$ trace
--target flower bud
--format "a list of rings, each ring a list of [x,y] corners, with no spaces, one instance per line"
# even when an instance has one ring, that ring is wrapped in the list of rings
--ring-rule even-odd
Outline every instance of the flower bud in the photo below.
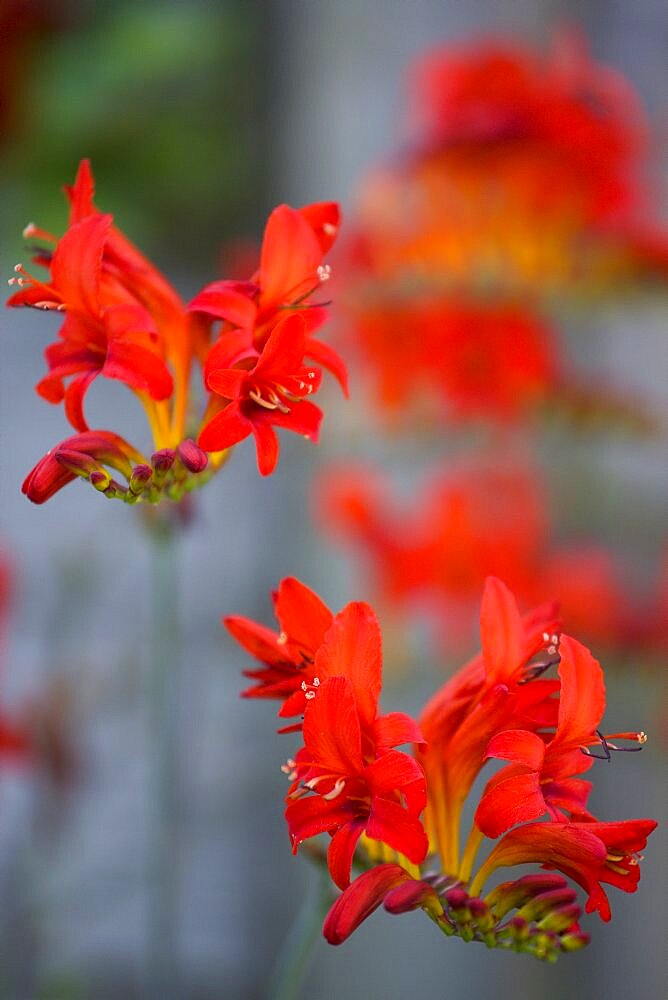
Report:
[[[62,466],[76,475],[88,478],[94,472],[100,471],[99,463],[89,455],[83,453],[74,449],[58,448],[54,454],[55,460]]]
[[[186,439],[178,445],[177,450],[178,457],[182,463],[191,473],[196,474],[203,472],[208,463],[208,455],[191,439]]]
[[[176,458],[176,454],[173,449],[162,449],[152,454],[151,459],[151,463],[157,477],[164,477],[172,467]]]
[[[153,471],[149,465],[145,464],[141,464],[134,467],[129,482],[129,489],[134,494],[140,494],[145,489],[152,479]]]
[[[103,492],[108,488],[112,480],[110,475],[104,470],[99,469],[92,472],[89,477],[89,480],[96,490]]]

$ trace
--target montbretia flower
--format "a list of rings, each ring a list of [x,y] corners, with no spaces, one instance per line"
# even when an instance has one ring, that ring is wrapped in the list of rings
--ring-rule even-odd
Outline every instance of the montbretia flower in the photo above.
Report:
[[[278,716],[288,718],[303,714],[306,703],[306,692],[312,689],[315,676],[315,657],[333,620],[332,613],[315,593],[295,578],[285,578],[273,596],[275,612],[281,631],[276,632],[240,616],[228,616],[223,620],[231,635],[263,666],[243,672],[257,684],[243,692],[243,697],[279,699],[283,701]]]
[[[322,260],[338,232],[338,206],[331,204],[307,206],[298,212],[283,205],[270,216],[259,272],[247,282],[221,282],[226,293],[205,291],[195,298],[196,308],[188,309],[171,285],[94,204],[94,182],[88,161],[81,162],[74,185],[65,189],[70,203],[69,227],[60,240],[31,223],[24,232],[36,266],[48,273],[38,277],[19,264],[10,283],[17,288],[7,305],[32,307],[57,314],[63,320],[56,341],[46,348],[47,372],[36,385],[40,395],[52,404],[64,403],[65,415],[77,434],[53,448],[28,476],[23,488],[29,499],[41,504],[74,477],[84,478],[106,495],[132,503],[156,503],[164,497],[176,500],[208,480],[226,460],[232,447],[253,432],[257,443],[259,468],[265,476],[274,470],[278,459],[278,442],[273,426],[285,426],[316,442],[322,413],[306,399],[320,384],[321,369],[304,365],[305,355],[332,369],[345,385],[345,367],[336,353],[311,335],[328,317],[324,306],[307,300],[330,273]],[[153,439],[152,452],[144,454],[109,430],[91,429],[83,407],[91,386],[99,376],[122,382],[135,394],[144,408]],[[193,398],[193,368],[202,368],[202,399]],[[225,322],[213,339],[212,321],[223,317]],[[108,469],[122,473],[123,481],[114,480]],[[221,295],[227,304],[222,315]]]
[[[509,40],[479,40],[460,47],[444,47],[421,55],[409,75],[410,112],[401,151],[389,157],[361,183],[354,218],[337,269],[341,276],[339,296],[345,307],[342,335],[356,352],[379,405],[376,410],[395,425],[412,413],[418,421],[472,420],[498,424],[525,422],[553,411],[584,420],[601,415],[639,430],[647,424],[646,407],[594,382],[580,386],[559,328],[564,310],[613,298],[622,289],[667,281],[668,234],[655,228],[652,206],[657,199],[648,186],[649,130],[638,98],[622,75],[591,60],[581,40],[574,35],[556,37],[548,54]],[[574,387],[587,403],[584,412],[573,405]]]
[[[381,636],[378,622],[370,606],[360,602],[350,604],[335,618],[314,660],[315,677],[308,689],[303,722],[304,747],[297,752],[289,765],[292,783],[285,815],[295,854],[301,842],[326,831],[331,835],[327,861],[334,882],[343,889],[349,884],[352,859],[361,835],[402,854],[412,863],[420,863],[427,853],[427,839],[419,817],[426,803],[426,785],[423,770],[414,758],[394,747],[423,739],[413,719],[401,713],[378,715],[378,702],[381,686]]]
[[[640,624],[644,617],[634,610],[639,599],[624,586],[621,567],[614,551],[593,540],[555,539],[548,485],[539,469],[518,461],[502,462],[488,458],[435,469],[413,492],[400,500],[394,496],[388,478],[372,468],[343,464],[326,469],[317,481],[313,506],[317,517],[331,535],[343,540],[367,569],[374,598],[386,603],[395,615],[421,611],[430,619],[438,644],[452,651],[468,636],[482,586],[487,575],[502,577],[525,605],[537,603],[552,593],[560,594],[560,610],[567,629],[604,648],[649,645]]]
[[[279,449],[278,439],[272,425],[292,430],[317,443],[322,411],[307,399],[320,387],[321,375],[320,369],[303,365],[306,342],[305,325],[301,315],[292,315],[279,319],[253,366],[248,369],[223,367],[220,353],[206,366],[205,377],[208,390],[230,402],[204,426],[199,436],[199,445],[209,451],[218,452],[234,445],[252,433],[256,443],[259,470],[263,476],[272,473],[278,461]]]
[[[604,734],[600,728],[606,700],[601,667],[585,647],[560,631],[554,605],[545,603],[521,617],[512,594],[500,580],[491,577],[485,584],[481,614],[482,651],[432,697],[417,722],[402,713],[377,714],[381,685],[381,642],[379,625],[369,605],[352,602],[333,618],[317,596],[293,578],[282,582],[275,598],[280,634],[240,618],[226,619],[231,632],[264,667],[249,673],[260,683],[245,695],[278,698],[304,717],[287,731],[302,731],[303,745],[282,767],[291,782],[285,816],[293,848],[323,833],[330,837],[326,861],[334,883],[343,889],[324,922],[323,934],[331,944],[341,944],[380,904],[393,915],[421,908],[445,934],[553,961],[562,953],[580,949],[590,940],[580,927],[581,909],[573,882],[587,893],[585,910],[611,919],[605,884],[633,893],[638,885],[643,849],[656,824],[653,820],[600,821],[588,810],[591,783],[579,776],[591,770],[597,757],[610,760],[614,751],[639,750],[647,739],[643,732]],[[463,810],[484,767],[493,758],[510,762],[487,782],[463,848],[460,844]],[[546,869],[489,887],[489,877],[500,869],[530,864]],[[395,748],[413,743],[414,755]],[[486,844],[486,857],[475,866]]]
[[[331,275],[331,267],[323,262],[336,237],[340,226],[340,212],[336,203],[316,203],[297,210],[285,205],[278,206],[270,215],[265,229],[259,269],[248,282],[218,281],[206,286],[190,303],[189,309],[206,317],[209,323],[219,320],[225,321],[217,342],[219,350],[236,360],[261,353],[277,321],[286,315],[297,313],[303,317],[305,338],[304,355],[331,371],[347,392],[347,373],[343,361],[333,348],[312,336],[328,318],[327,301],[312,301],[312,295],[321,293]]]

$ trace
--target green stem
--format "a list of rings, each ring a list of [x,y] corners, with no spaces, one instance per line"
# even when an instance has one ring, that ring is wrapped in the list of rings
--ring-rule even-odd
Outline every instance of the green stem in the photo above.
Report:
[[[331,903],[331,882],[327,866],[319,866],[312,871],[308,893],[284,944],[270,980],[272,984],[268,995],[274,1000],[296,1000],[299,996],[310,961],[313,948],[320,935],[323,921]]]
[[[179,550],[177,529],[166,527],[150,532],[152,561],[149,696],[150,728],[150,800],[151,811],[148,843],[149,915],[148,941],[147,996],[170,1000],[179,996],[177,938],[179,879],[180,874],[178,832],[178,722],[177,718],[180,651],[179,636]]]

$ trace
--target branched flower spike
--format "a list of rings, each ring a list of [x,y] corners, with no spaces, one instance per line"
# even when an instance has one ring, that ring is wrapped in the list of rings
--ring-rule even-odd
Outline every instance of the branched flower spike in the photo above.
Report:
[[[310,400],[322,381],[320,368],[305,363],[305,357],[332,370],[345,388],[345,366],[336,353],[313,335],[328,316],[324,304],[309,300],[330,274],[323,260],[340,226],[338,207],[332,203],[313,204],[298,210],[279,205],[267,222],[259,268],[248,282],[220,281],[206,287],[187,308],[170,284],[93,203],[94,183],[88,160],[81,162],[74,185],[66,189],[70,204],[69,228],[60,239],[30,223],[24,232],[37,267],[48,273],[38,278],[19,263],[9,282],[16,290],[7,304],[56,313],[62,321],[56,341],[46,348],[47,374],[37,383],[37,392],[51,404],[63,403],[66,416],[76,433],[51,449],[26,478],[22,491],[34,502],[43,503],[74,478],[81,477],[106,496],[132,504],[176,500],[206,482],[222,466],[232,447],[253,433],[260,472],[266,476],[275,470],[280,451],[275,427],[285,427],[317,442],[322,413]],[[98,376],[118,380],[134,392],[144,408],[153,441],[151,452],[144,454],[110,430],[90,429],[84,411],[86,394]],[[192,375],[195,366],[202,371],[201,398],[193,398]]]
[[[652,819],[601,822],[587,809],[592,783],[580,777],[594,765],[594,757],[611,758],[611,750],[640,750],[647,738],[644,732],[603,735],[600,726],[606,702],[601,667],[586,648],[569,636],[560,634],[554,606],[545,604],[521,618],[512,594],[497,578],[487,579],[481,610],[482,651],[436,693],[417,722],[402,713],[379,714],[381,643],[379,625],[370,606],[352,602],[334,617],[315,594],[295,579],[283,580],[275,596],[279,633],[239,617],[225,619],[230,632],[261,665],[248,673],[256,683],[244,695],[281,700],[280,717],[303,717],[283,731],[302,733],[303,745],[281,767],[290,782],[285,815],[294,853],[302,843],[324,833],[330,838],[326,861],[333,881],[342,891],[325,920],[323,935],[332,944],[341,944],[380,904],[393,915],[421,908],[445,934],[549,961],[585,946],[590,938],[580,927],[582,911],[573,882],[586,893],[585,911],[611,919],[605,883],[632,894],[638,886],[642,851],[656,824]],[[464,846],[460,845],[462,810],[481,771],[490,758],[507,762],[486,783]],[[534,863],[544,870],[488,887],[489,879],[498,869]],[[396,748],[413,743],[415,755]],[[614,739],[637,744],[621,748]],[[361,871],[351,882],[351,868]]]

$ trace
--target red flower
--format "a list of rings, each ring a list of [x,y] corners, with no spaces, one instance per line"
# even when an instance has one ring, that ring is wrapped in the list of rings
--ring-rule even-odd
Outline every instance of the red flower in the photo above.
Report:
[[[293,782],[285,813],[295,854],[301,842],[324,831],[332,835],[327,860],[333,880],[343,889],[349,882],[353,855],[361,834],[388,845],[415,863],[424,859],[428,845],[419,817],[427,799],[424,774],[419,764],[407,754],[392,749],[398,745],[423,739],[414,721],[401,713],[377,715],[381,681],[381,657],[380,632],[377,620],[367,604],[350,604],[338,615],[316,657],[316,672],[304,712],[304,746],[288,764]]]
[[[38,392],[51,403],[64,401],[68,418],[77,431],[89,430],[83,414],[83,401],[89,385],[100,374],[124,382],[138,392],[146,392],[153,400],[164,400],[172,394],[173,382],[164,360],[158,331],[148,311],[102,269],[102,261],[112,222],[112,216],[97,213],[72,224],[55,248],[50,263],[50,282],[39,281],[17,266],[23,288],[8,300],[10,306],[26,305],[67,313],[59,334],[59,340],[46,349],[49,372],[37,385]],[[65,379],[73,378],[66,388]]]
[[[305,366],[303,362],[306,343],[305,325],[300,315],[286,316],[275,326],[256,363],[250,370],[236,368],[207,366],[206,381],[208,389],[230,401],[201,431],[198,442],[206,451],[216,452],[230,447],[252,434],[255,438],[259,470],[263,476],[274,472],[279,456],[279,442],[272,425],[283,427],[296,432],[317,443],[322,412],[306,398],[319,388],[321,377],[319,369]]]
[[[597,910],[606,921],[610,917],[604,882],[632,893],[638,884],[639,853],[656,824],[651,820],[601,823],[585,811],[589,783],[573,777],[591,766],[591,758],[619,749],[598,731],[604,707],[603,672],[587,650],[574,640],[556,633],[553,607],[546,605],[521,617],[511,592],[493,577],[486,582],[481,612],[482,652],[441,688],[423,711],[420,726],[403,713],[377,714],[382,679],[380,630],[373,611],[364,603],[351,603],[327,625],[327,612],[311,625],[295,626],[294,615],[307,614],[314,595],[290,584],[290,630],[278,636],[250,623],[242,623],[240,641],[267,666],[254,674],[260,682],[257,694],[283,697],[301,676],[304,746],[282,768],[292,782],[287,799],[286,819],[295,854],[303,840],[329,833],[328,867],[333,880],[344,891],[327,916],[323,932],[330,943],[339,944],[382,902],[391,914],[422,908],[445,933],[550,959],[586,945],[574,889],[560,876],[531,875],[498,885],[482,899],[479,894],[490,875],[501,866],[535,863],[558,870],[588,891],[587,911]],[[489,756],[512,761],[487,786],[463,852],[458,844],[463,806]],[[475,860],[484,838],[508,830],[474,874]],[[350,884],[353,857],[371,868]],[[409,741],[418,745],[418,760],[395,748]],[[569,822],[523,823],[546,813]],[[560,680],[541,677],[558,664]],[[427,836],[419,819],[424,808]],[[282,662],[277,656],[279,641],[284,650]],[[429,851],[428,868],[420,868]],[[296,654],[304,663],[295,669]]]
[[[525,730],[507,730],[493,737],[485,753],[485,758],[499,758],[513,762],[503,769],[489,782],[476,813],[475,821],[485,835],[494,838],[519,822],[535,819],[548,812],[554,820],[565,819],[564,810],[578,814],[584,813],[591,784],[572,778],[590,768],[594,761],[583,756],[582,749],[596,741],[595,734],[604,712],[605,693],[601,668],[586,648],[569,637],[563,636],[559,645],[561,683],[558,720],[555,734],[546,744],[544,736]]]
[[[260,268],[250,281],[218,281],[206,286],[190,303],[189,309],[227,322],[235,329],[230,337],[224,331],[220,339],[227,352],[228,339],[241,358],[251,351],[262,351],[276,323],[287,312],[299,311],[305,322],[305,355],[332,372],[347,392],[346,370],[343,361],[333,349],[312,336],[327,318],[326,306],[309,301],[311,297],[329,278],[331,269],[322,260],[333,244],[340,224],[339,207],[334,203],[316,203],[297,210],[282,204],[270,214],[265,230],[261,253]]]
[[[604,921],[609,921],[611,916],[609,903],[601,883],[609,884],[631,894],[636,891],[640,875],[638,853],[645,848],[648,837],[657,826],[654,820],[638,819],[618,822],[560,823],[534,823],[521,826],[509,832],[501,839],[478,872],[472,884],[473,893],[482,886],[489,875],[499,867],[534,862],[541,863],[544,867],[557,869],[578,883],[588,894],[586,912],[597,911]]]
[[[259,669],[243,671],[245,675],[259,682],[241,694],[246,697],[283,699],[278,715],[286,718],[303,714],[306,703],[306,691],[313,685],[315,657],[333,620],[332,613],[315,593],[295,578],[284,578],[274,596],[274,608],[281,632],[275,632],[260,624],[239,616],[224,617],[224,623],[231,634],[248,652],[264,665]]]
[[[536,604],[550,594],[559,593],[561,615],[569,632],[601,645],[628,645],[632,633],[628,623],[635,617],[631,597],[623,587],[621,569],[614,553],[598,544],[584,541],[555,544],[550,514],[548,490],[537,469],[528,466],[488,461],[464,464],[433,474],[400,503],[392,494],[389,482],[374,469],[344,465],[332,468],[319,478],[313,510],[327,530],[349,543],[357,559],[365,557],[374,590],[395,614],[420,609],[433,624],[436,640],[451,652],[469,636],[471,619],[487,575],[505,579],[525,605]]]

